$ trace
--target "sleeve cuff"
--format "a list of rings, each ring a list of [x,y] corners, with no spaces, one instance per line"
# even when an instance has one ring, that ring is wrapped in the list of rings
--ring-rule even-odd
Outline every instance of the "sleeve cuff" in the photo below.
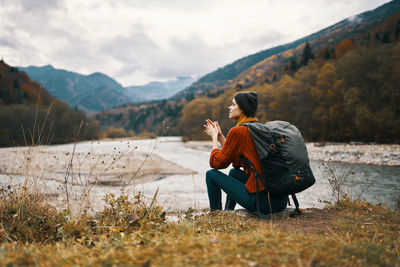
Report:
[[[215,148],[211,151],[211,155],[212,154],[216,151],[217,151],[221,150],[219,148]]]

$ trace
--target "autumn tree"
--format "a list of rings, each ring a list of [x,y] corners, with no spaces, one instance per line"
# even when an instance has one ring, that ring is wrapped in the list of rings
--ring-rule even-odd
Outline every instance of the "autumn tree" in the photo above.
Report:
[[[347,39],[342,41],[336,46],[336,54],[337,58],[339,58],[347,52],[353,50],[355,46],[352,40]]]
[[[179,123],[179,127],[182,131],[184,136],[194,139],[204,139],[203,125],[206,119],[211,118],[212,109],[211,106],[212,100],[206,97],[198,97],[185,106],[182,112],[182,116]]]

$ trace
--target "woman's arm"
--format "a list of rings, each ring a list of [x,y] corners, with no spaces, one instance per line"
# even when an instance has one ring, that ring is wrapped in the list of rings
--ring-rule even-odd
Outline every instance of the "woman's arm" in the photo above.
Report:
[[[226,141],[222,149],[213,149],[210,156],[210,165],[212,168],[221,169],[228,167],[231,163],[235,162],[243,152],[243,145],[241,136],[243,135],[243,130],[246,130],[245,126],[241,127],[233,127],[226,137]]]
[[[215,122],[215,123],[219,131],[218,136],[218,141],[220,142],[221,146],[225,146],[224,145],[226,141],[226,139],[224,135],[223,135],[220,127],[218,121]]]

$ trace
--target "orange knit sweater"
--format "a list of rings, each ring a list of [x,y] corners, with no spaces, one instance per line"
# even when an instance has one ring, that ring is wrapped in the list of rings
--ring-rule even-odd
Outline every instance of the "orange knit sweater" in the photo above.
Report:
[[[263,175],[261,164],[253,141],[247,126],[240,126],[240,125],[232,128],[227,135],[225,143],[222,149],[217,148],[212,150],[210,157],[210,165],[212,168],[221,169],[226,168],[232,163],[234,167],[243,167],[245,172],[249,178],[245,185],[246,189],[251,193],[255,193],[257,191],[256,182],[253,171],[246,167],[240,159],[240,155],[244,155],[248,159],[249,159],[259,174]],[[259,191],[263,191],[264,187],[260,179],[259,182]]]

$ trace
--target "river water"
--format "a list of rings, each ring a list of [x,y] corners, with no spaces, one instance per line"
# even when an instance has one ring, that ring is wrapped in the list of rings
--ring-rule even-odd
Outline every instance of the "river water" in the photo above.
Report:
[[[115,149],[123,153],[128,153],[133,146],[145,154],[155,155],[192,170],[193,174],[167,175],[161,175],[154,173],[154,179],[150,182],[135,185],[133,189],[135,193],[140,192],[150,202],[158,189],[157,203],[162,205],[166,211],[185,211],[189,208],[204,209],[209,207],[205,178],[206,171],[210,169],[209,164],[210,147],[209,143],[200,142],[196,145],[182,142],[180,137],[160,137],[156,139],[138,140],[108,140],[96,141],[95,150],[92,142],[86,142],[78,143],[76,148],[80,153],[97,152],[108,155],[116,154]],[[399,208],[400,190],[400,166],[383,166],[324,162],[316,160],[311,162],[311,167],[316,177],[316,183],[310,188],[296,195],[302,208],[316,207],[320,208],[326,205],[325,201],[334,201],[329,181],[333,176],[339,181],[345,177],[343,190],[353,199],[364,198],[369,202],[383,205],[390,208]],[[91,191],[92,204],[95,210],[101,210],[105,204],[102,200],[104,195],[111,192],[117,194],[121,191],[119,186],[96,185]],[[52,152],[72,152],[74,148],[73,144],[48,146],[41,149],[49,156],[53,156]],[[47,180],[47,187],[55,189],[60,188],[60,181]],[[9,175],[0,173],[0,185],[10,183]],[[13,182],[24,181],[23,177],[18,178],[14,175]],[[60,193],[59,204],[65,202],[64,195]],[[154,160],[145,162],[144,164],[154,164]],[[60,170],[60,176],[64,175],[65,170]],[[229,173],[229,167],[221,172]],[[166,162],[160,162],[160,166]]]
[[[381,204],[390,208],[398,208],[400,197],[400,166],[382,166],[358,164],[336,163],[332,162],[312,161],[311,166],[316,177],[316,183],[310,188],[298,194],[297,195],[301,207],[305,208],[312,207],[321,207],[325,206],[325,202],[334,200],[329,180],[335,177],[334,181],[344,179],[344,185],[341,191],[345,191],[352,199],[364,199],[369,202],[375,204]],[[156,146],[155,154],[195,171],[197,173],[190,175],[176,175],[168,177],[157,177],[155,181],[137,186],[137,188],[150,197],[159,188],[159,201],[165,208],[173,210],[184,210],[190,207],[201,208],[208,208],[208,203],[207,192],[205,182],[205,172],[210,168],[208,161],[210,151],[204,148],[196,149],[186,146],[181,142],[179,137],[161,137],[156,140],[141,140],[139,147],[144,151],[149,151],[151,147]],[[230,172],[228,168],[222,172]]]
[[[334,176],[338,180],[343,179],[344,181],[343,190],[353,199],[363,199],[373,204],[381,204],[390,208],[399,208],[400,194],[400,166],[383,166],[360,164],[354,164],[333,162],[329,163],[317,161],[312,161],[311,165],[317,180],[321,184],[325,184],[325,187],[329,188],[325,199],[332,200],[336,199],[332,195],[332,190],[329,182]]]

